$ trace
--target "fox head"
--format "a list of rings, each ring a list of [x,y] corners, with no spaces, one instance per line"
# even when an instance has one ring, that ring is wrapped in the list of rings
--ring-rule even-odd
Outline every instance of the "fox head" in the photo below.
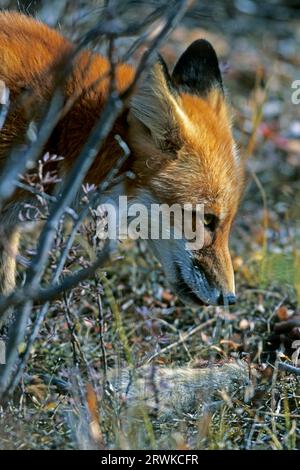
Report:
[[[171,75],[162,57],[155,63],[140,89],[132,99],[129,115],[129,141],[134,161],[134,171],[137,176],[135,184],[135,193],[145,201],[172,204],[181,204],[204,205],[204,242],[200,249],[188,249],[184,240],[149,240],[150,245],[163,267],[169,281],[181,299],[199,305],[223,305],[235,303],[235,292],[233,268],[228,246],[229,234],[241,196],[243,184],[243,166],[237,155],[235,144],[232,136],[230,111],[225,96],[217,56],[211,44],[205,40],[197,40],[190,45],[180,58]]]

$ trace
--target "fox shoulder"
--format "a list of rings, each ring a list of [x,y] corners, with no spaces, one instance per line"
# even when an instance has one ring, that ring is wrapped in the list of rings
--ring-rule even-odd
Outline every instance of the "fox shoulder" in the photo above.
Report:
[[[6,84],[12,93],[17,93],[22,88],[31,86],[41,87],[37,92],[42,93],[42,87],[42,83],[37,82],[37,76],[55,62],[57,62],[72,50],[72,45],[59,33],[39,21],[16,12],[0,12],[0,77]],[[43,83],[43,87],[47,86],[47,81]]]

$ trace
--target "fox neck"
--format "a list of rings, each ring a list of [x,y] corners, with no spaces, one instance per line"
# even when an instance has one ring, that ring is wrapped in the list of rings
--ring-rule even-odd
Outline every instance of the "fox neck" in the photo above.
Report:
[[[62,174],[68,173],[74,164],[87,139],[87,137],[92,130],[95,121],[86,122],[85,116],[85,107],[81,108],[82,119],[78,120],[78,127],[81,125],[86,128],[80,134],[78,129],[71,128],[73,122],[76,122],[72,115],[77,115],[77,110],[70,110],[71,115],[66,117],[60,125],[54,135],[55,141],[53,146],[50,145],[50,151],[63,156],[62,167]],[[124,152],[116,139],[116,135],[120,136],[127,143],[126,131],[127,125],[126,119],[127,115],[126,109],[119,117],[105,141],[99,153],[96,157],[87,174],[84,183],[93,184],[97,186],[103,182],[111,170],[117,166],[119,159],[124,157]],[[133,157],[130,153],[119,171],[119,175],[124,174],[133,169]],[[97,109],[97,116],[100,116],[101,110]]]
[[[66,100],[77,98],[68,113],[62,119],[55,130],[51,143],[54,151],[64,157],[63,166],[64,173],[69,171],[83,148],[90,133],[103,112],[110,91],[109,78],[109,64],[106,58],[99,55],[93,55],[89,52],[84,52],[78,59],[71,76],[66,85]],[[128,109],[123,109],[91,167],[86,177],[86,183],[98,185],[103,181],[108,173],[122,156],[124,152],[117,141],[116,136],[117,134],[127,143],[128,125],[127,121]],[[121,64],[116,67],[116,88],[118,93],[122,93],[130,84],[134,77],[134,69],[127,65]],[[132,168],[132,157],[130,154],[125,164],[119,172],[123,173]]]

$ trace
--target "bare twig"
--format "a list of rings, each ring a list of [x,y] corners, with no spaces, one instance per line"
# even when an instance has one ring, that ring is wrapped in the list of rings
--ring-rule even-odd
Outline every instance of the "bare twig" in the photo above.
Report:
[[[296,367],[292,365],[283,362],[279,362],[278,365],[278,370],[284,371],[298,376],[299,375],[300,377],[300,367]]]
[[[14,306],[22,305],[26,302],[22,312],[22,316],[17,317],[8,341],[7,348],[7,357],[5,366],[0,379],[0,395],[3,401],[9,392],[10,394],[10,385],[7,389],[9,379],[18,355],[18,346],[22,341],[33,303],[33,300],[41,302],[46,302],[55,299],[64,292],[70,290],[86,279],[92,277],[97,270],[102,266],[109,255],[107,243],[107,249],[103,251],[95,262],[87,268],[82,269],[78,271],[73,275],[67,276],[61,284],[52,286],[46,289],[37,288],[37,290],[28,291],[29,295],[30,301],[26,300],[28,299],[26,288],[22,290],[16,295],[14,295]],[[13,305],[9,303],[9,296],[7,299],[9,307]]]
[[[95,276],[95,286],[97,290],[97,295],[98,315],[99,329],[100,343],[103,365],[103,372],[104,378],[103,383],[104,387],[106,386],[107,376],[107,369],[108,371],[106,352],[104,338],[104,319],[102,301],[101,296],[99,290],[99,282],[97,276]]]
[[[149,364],[154,359],[159,356],[168,352],[172,349],[173,349],[182,344],[189,338],[200,331],[201,331],[212,325],[216,322],[216,318],[212,318],[194,328],[188,332],[182,334],[179,340],[169,345],[157,352],[151,356],[146,360],[145,364]]]
[[[91,207],[94,207],[102,196],[102,191],[106,190],[113,181],[115,181],[115,176],[128,157],[130,152],[126,144],[121,139],[116,136],[120,146],[125,154],[118,160],[116,165],[110,171],[107,176],[93,196],[91,200],[83,208],[73,228],[54,274],[52,282],[55,286],[57,284],[62,272],[69,252],[72,246],[76,234],[80,226],[87,215]],[[21,358],[10,384],[7,389],[11,394],[18,383],[28,361],[32,347],[49,308],[49,298],[48,300],[44,305],[36,317],[32,331],[28,339],[25,351]],[[6,320],[5,309],[1,319],[0,326]],[[8,301],[12,306],[17,299],[17,297],[21,294],[17,292],[15,300]],[[105,262],[105,255],[100,263]],[[7,309],[6,312],[10,312]]]
[[[7,162],[0,179],[0,210],[3,206],[3,204],[14,192],[17,179],[18,181],[18,176],[24,172],[29,163],[36,161],[43,149],[53,130],[59,119],[59,112],[63,105],[63,95],[60,87],[58,87],[54,93],[37,135],[35,139],[30,142],[25,152],[21,149],[13,149],[10,159]]]
[[[85,364],[88,371],[88,362],[81,348],[79,339],[78,338],[75,332],[75,329],[72,322],[71,318],[71,314],[69,306],[69,303],[65,292],[63,293],[64,305],[65,307],[64,312],[68,328],[70,335],[72,348],[74,367],[78,367],[80,363],[77,352],[79,352],[81,358]]]

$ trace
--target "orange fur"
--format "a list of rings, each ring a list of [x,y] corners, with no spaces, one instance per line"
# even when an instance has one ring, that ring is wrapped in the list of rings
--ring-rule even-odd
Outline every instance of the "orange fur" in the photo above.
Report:
[[[22,142],[28,122],[32,119],[38,119],[42,104],[49,100],[55,84],[55,70],[72,53],[74,46],[55,31],[43,24],[31,18],[16,13],[2,12],[0,16],[0,79],[4,81],[14,99],[26,90],[34,94],[29,103],[27,99],[15,112],[11,113],[2,131],[0,142],[0,161],[5,157],[13,144]],[[72,165],[94,124],[101,112],[109,86],[108,80],[100,77],[106,77],[110,66],[107,59],[84,50],[76,60],[71,75],[65,86],[65,94],[66,100],[78,93],[78,97],[68,114],[60,123],[48,145],[53,152],[64,156],[64,165],[67,170]],[[98,184],[114,161],[114,153],[119,154],[119,147],[112,137],[102,153],[101,163],[98,159],[91,169],[87,180]],[[134,71],[129,65],[121,64],[117,67],[116,76],[117,87],[120,92],[125,89],[133,79]],[[108,164],[104,161],[109,148]]]

